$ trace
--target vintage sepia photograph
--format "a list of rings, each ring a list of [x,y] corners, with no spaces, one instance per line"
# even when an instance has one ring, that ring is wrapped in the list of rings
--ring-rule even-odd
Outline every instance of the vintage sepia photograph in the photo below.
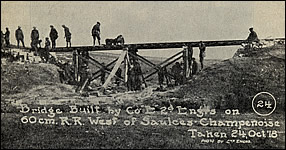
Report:
[[[1,1],[1,149],[285,149],[285,1],[280,1]]]

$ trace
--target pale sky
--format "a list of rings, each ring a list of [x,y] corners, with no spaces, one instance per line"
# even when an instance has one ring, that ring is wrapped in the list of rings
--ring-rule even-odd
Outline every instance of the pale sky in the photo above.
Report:
[[[81,2],[77,1],[52,1],[48,2],[42,1],[1,1],[1,29],[4,33],[6,27],[9,27],[11,34],[11,40],[12,44],[16,44],[15,35],[15,31],[20,25],[25,35],[25,45],[30,46],[30,34],[33,26],[37,27],[40,33],[40,38],[43,39],[49,35],[50,29],[49,25],[53,24],[59,33],[58,46],[65,46],[64,32],[61,26],[64,24],[69,27],[72,34],[72,45],[90,46],[92,43],[91,28],[97,21],[101,22],[101,30],[102,44],[106,38],[114,38],[121,33],[124,36],[126,43],[166,42],[194,41],[205,40],[237,40],[246,39],[249,33],[248,28],[252,26],[260,38],[277,37],[285,37],[285,2],[281,1],[262,1],[258,2],[248,1],[217,1],[213,2],[203,1],[125,1],[85,1]],[[232,56],[235,48],[220,48],[210,48],[207,58],[219,58],[224,59]],[[156,56],[161,55],[163,56],[175,53],[174,51],[155,51],[150,54]]]

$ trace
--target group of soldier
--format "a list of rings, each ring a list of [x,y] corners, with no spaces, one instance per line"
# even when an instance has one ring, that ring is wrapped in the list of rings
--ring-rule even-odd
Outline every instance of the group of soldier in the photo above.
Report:
[[[4,41],[5,41],[5,45],[6,47],[10,47],[10,32],[8,27],[6,27],[6,30],[5,35],[1,30],[1,49],[4,45]]]
[[[45,47],[49,48],[51,45],[51,48],[55,48],[56,46],[56,41],[58,37],[58,33],[56,29],[55,29],[53,25],[50,25],[51,30],[50,31],[49,37],[46,37]],[[42,46],[41,45],[42,40],[40,39],[39,32],[36,27],[33,27],[32,31],[31,32],[31,48],[35,50],[36,49]],[[24,34],[20,26],[18,26],[18,28],[15,32],[15,37],[17,41],[17,47],[19,48],[21,42],[23,47],[25,47],[24,40]],[[1,30],[1,40],[3,36],[4,40],[5,38],[5,46],[8,47],[10,46],[10,32],[7,26],[5,35]],[[64,25],[61,26],[64,28],[65,39],[66,38],[67,46],[68,48],[68,43],[71,48],[71,33],[69,30],[69,28]],[[50,39],[52,43],[50,43],[49,38],[50,36]],[[0,42],[4,43],[2,41]]]
[[[183,65],[185,64],[178,62],[176,62],[170,69],[170,73],[166,67],[159,67],[158,75],[159,89],[157,90],[163,90],[163,84],[165,80],[167,85],[167,86],[171,86],[171,78],[175,79],[174,80],[174,84],[172,84],[176,86],[178,85],[182,85],[183,83]],[[189,68],[191,69],[190,76],[191,77],[197,74],[199,70],[199,66],[195,58],[191,58],[190,60],[189,58],[189,65],[191,65]],[[206,55],[202,54],[201,53],[205,53],[205,47],[204,49],[200,49],[200,57],[201,67],[201,71],[203,68],[203,60],[205,56]]]
[[[171,73],[168,72],[166,67],[159,67],[158,76],[159,84],[161,90],[163,87],[163,83],[165,79],[168,86],[171,81],[171,76],[175,81],[174,86],[178,85],[183,84],[183,70],[182,63],[176,62],[171,69]],[[135,58],[129,65],[127,73],[128,77],[127,86],[130,91],[142,90],[142,83],[144,80],[140,64]],[[44,60],[48,61],[49,57],[48,56],[49,50],[56,47],[56,41],[59,37],[57,31],[53,25],[50,25],[51,31],[50,29],[49,37],[46,37],[45,42],[45,52],[40,53],[45,53]],[[31,32],[31,46],[32,50],[36,51],[36,55],[38,53],[38,49],[41,48],[41,44],[42,40],[40,40],[39,32],[35,26]],[[198,64],[193,56],[193,51],[191,47],[190,52],[190,56],[188,61],[191,71],[191,76],[196,74],[199,69]],[[100,46],[100,22],[97,22],[93,27],[91,31],[93,39],[93,45],[94,47],[97,39]],[[206,55],[206,45],[201,41],[199,44],[199,59],[201,66],[201,71],[204,67],[204,58]],[[1,31],[1,45],[2,47],[5,40],[5,47],[10,47],[10,32],[7,26],[5,34]],[[18,28],[15,32],[15,36],[17,41],[18,48],[21,41],[23,47],[25,47],[24,40],[24,35],[22,30],[19,25]],[[64,31],[66,42],[66,47],[71,47],[71,33],[68,27],[62,24]],[[80,83],[82,86],[88,77],[88,72],[86,68],[84,68],[88,66],[86,61],[86,63],[81,63],[87,65],[82,66],[80,71],[82,75]],[[250,28],[250,33],[247,39],[249,43],[255,42],[259,42],[258,36],[253,30],[253,28]],[[102,64],[101,73],[101,84],[104,84],[106,76],[106,69],[105,64]],[[122,70],[119,68],[116,73],[117,77],[122,78],[121,76]],[[119,85],[120,79],[116,78],[116,84]],[[121,42],[122,40],[124,45],[124,40],[122,36],[120,36]]]
[[[54,26],[52,25],[50,25],[51,31],[50,29],[49,37],[46,37],[45,47],[50,48],[56,48],[56,41],[58,38],[58,33]],[[42,40],[39,39],[39,32],[36,27],[33,27],[32,31],[31,32],[31,48],[34,49],[40,47],[41,45]],[[95,45],[96,38],[98,41],[99,46],[100,44],[100,39],[101,41],[100,34],[100,22],[97,22],[93,27],[92,29],[93,45]],[[3,46],[4,40],[5,40],[5,46],[7,47],[11,46],[10,45],[10,32],[8,27],[6,27],[6,31],[4,35],[3,31],[1,31],[1,46]],[[19,45],[21,41],[23,47],[25,47],[24,40],[24,34],[20,26],[18,26],[18,28],[15,32],[15,36],[17,41],[17,45],[19,49]],[[69,29],[66,25],[62,25],[62,26],[64,30],[64,37],[66,40],[66,47],[71,47],[71,35],[72,35]],[[51,39],[51,43],[50,41]]]
[[[128,76],[126,85],[128,90],[129,91],[133,91],[142,90],[143,86],[142,87],[142,83],[145,83],[144,80],[142,71],[140,63],[139,64],[138,60],[132,58],[130,61],[130,63],[128,65],[127,76]],[[106,79],[106,73],[107,67],[106,69],[105,63],[102,63],[102,68],[100,69],[101,73],[101,78],[100,80],[102,85],[105,83]],[[118,87],[120,84],[120,78],[122,78],[122,69],[119,67],[115,74],[116,78],[115,77],[115,82],[117,85]]]

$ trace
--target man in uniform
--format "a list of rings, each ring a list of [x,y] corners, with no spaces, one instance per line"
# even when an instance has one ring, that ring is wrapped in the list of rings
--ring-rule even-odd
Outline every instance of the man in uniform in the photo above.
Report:
[[[89,68],[87,64],[85,63],[84,62],[81,66],[79,71],[80,75],[80,80],[78,84],[78,87],[76,88],[76,92],[81,91],[82,88],[84,90],[82,91],[87,90],[88,85],[90,84],[89,77],[90,77],[89,72]]]
[[[171,67],[172,73],[174,76],[175,82],[175,86],[180,85],[178,84],[182,84],[182,77],[181,73],[183,69],[182,68],[179,62],[176,62],[174,66],[172,68]]]
[[[160,91],[163,90],[164,74],[164,71],[162,67],[159,67],[158,75],[159,89]]]
[[[9,27],[6,27],[5,38],[6,47],[10,47],[10,40],[9,42],[10,38],[10,32],[8,28]]]
[[[198,64],[195,59],[196,58],[192,58],[192,75],[195,75],[198,71]]]
[[[100,70],[101,72],[101,80],[102,86],[105,82],[105,78],[106,74],[105,69],[106,69],[105,64],[103,61],[102,66]]]
[[[39,33],[37,29],[35,28],[37,27],[33,27],[33,30],[31,32],[31,45],[32,49],[36,51],[36,54],[38,50],[38,46],[37,48],[39,41]]]
[[[116,46],[117,44],[124,45],[125,41],[124,42],[124,37],[121,35],[119,35],[116,39]]]
[[[141,67],[139,63],[140,62],[134,61],[134,65],[135,79],[134,77],[135,81],[135,85],[134,89],[137,90],[142,90],[141,85],[142,87],[142,72]]]
[[[127,71],[128,78],[127,85],[128,91],[134,91],[135,89],[135,73],[134,66],[132,63],[128,68],[128,73]]]
[[[199,47],[199,51],[200,49],[199,55],[201,66],[201,71],[203,69],[203,65],[204,57],[206,56],[205,51],[206,51],[206,47],[204,43],[201,41],[200,40]]]
[[[19,49],[19,46],[20,40],[23,46],[24,47],[25,47],[24,42],[24,38],[23,31],[22,31],[20,26],[17,27],[19,28],[15,31],[15,35],[17,42],[17,46]]]
[[[2,30],[1,31],[1,50],[3,48],[4,42],[4,34]]]
[[[120,68],[119,67],[115,74],[117,77],[122,78],[122,74],[121,76],[122,72],[122,69]],[[117,85],[118,87],[120,83],[120,79],[116,78],[116,81],[115,81]]]
[[[259,40],[257,34],[253,29],[253,27],[249,28],[249,30],[250,32],[248,38],[247,37],[247,41],[251,47],[253,47],[253,43],[259,43]]]
[[[51,29],[50,34],[49,35],[52,42],[52,48],[56,48],[56,40],[58,37],[58,33],[56,29],[55,29],[53,25],[50,25]]]
[[[71,31],[70,33],[69,28],[64,25],[61,26],[65,29],[64,30],[65,36],[67,45],[66,46],[67,48],[69,43],[71,48]]]
[[[45,51],[43,52],[43,56],[45,60],[45,62],[48,62],[49,56],[49,52],[51,49],[51,43],[48,37],[46,37],[45,46]]]
[[[100,34],[100,22],[96,22],[98,23],[94,25],[92,29],[93,42],[93,46],[95,46],[96,37],[98,40],[99,46],[100,44],[100,39],[101,41]]]

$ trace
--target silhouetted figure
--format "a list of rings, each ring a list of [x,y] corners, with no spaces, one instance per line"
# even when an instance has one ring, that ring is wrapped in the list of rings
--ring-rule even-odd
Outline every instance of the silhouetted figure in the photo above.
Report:
[[[128,91],[135,91],[135,74],[134,65],[131,64],[129,68],[128,66],[128,73],[127,71],[128,78],[127,85]]]
[[[135,82],[134,87],[135,85],[134,89],[137,90],[142,90],[141,86],[142,88],[142,72],[141,68],[140,63],[139,63],[135,61],[134,64],[135,79],[134,77]]]
[[[101,84],[103,85],[105,83],[106,71],[105,73],[106,66],[105,68],[105,64],[103,61],[102,66],[101,70],[100,68],[101,74]]]
[[[249,29],[250,32],[249,35],[247,39],[248,45],[249,43],[250,48],[253,48],[254,45],[259,43],[260,39],[259,41],[257,34],[253,29],[252,27],[250,28]]]
[[[5,38],[6,47],[10,47],[10,32],[8,28],[9,27],[6,27]]]
[[[24,46],[22,47],[25,47],[24,42],[24,36],[23,31],[22,31],[20,26],[17,27],[19,28],[15,31],[15,35],[17,42],[17,46],[19,49],[19,44],[21,40],[22,45]]]
[[[259,42],[259,40],[257,34],[253,29],[252,27],[250,28],[249,29],[250,32],[248,37],[247,40],[249,43],[255,42]]]
[[[159,86],[160,90],[164,90],[163,89],[164,75],[165,76],[163,68],[160,67],[158,73],[158,78]]]
[[[52,44],[52,48],[56,48],[56,41],[58,37],[58,33],[56,29],[55,29],[53,25],[50,25],[51,29],[50,34],[49,34]]]
[[[4,44],[4,34],[2,30],[1,31],[1,50],[3,48]]]
[[[68,47],[68,43],[69,44],[71,48],[71,33],[69,29],[69,28],[64,25],[61,26],[65,29],[64,30],[66,41],[66,45],[67,43],[66,47]]]
[[[176,86],[180,84],[182,84],[182,75],[181,74],[183,69],[182,68],[179,62],[176,62],[174,66],[172,66],[171,70],[175,80],[175,84]]]
[[[100,39],[101,41],[100,34],[100,22],[96,22],[98,23],[94,25],[92,29],[93,42],[93,46],[95,46],[95,43],[97,37],[98,43],[100,46]]]
[[[198,64],[195,59],[196,58],[192,58],[192,75],[193,75],[197,74],[198,70]]]
[[[33,30],[31,32],[31,46],[32,50],[36,51],[36,55],[38,53],[38,49],[39,39],[39,31],[35,28],[37,27],[33,27]]]

